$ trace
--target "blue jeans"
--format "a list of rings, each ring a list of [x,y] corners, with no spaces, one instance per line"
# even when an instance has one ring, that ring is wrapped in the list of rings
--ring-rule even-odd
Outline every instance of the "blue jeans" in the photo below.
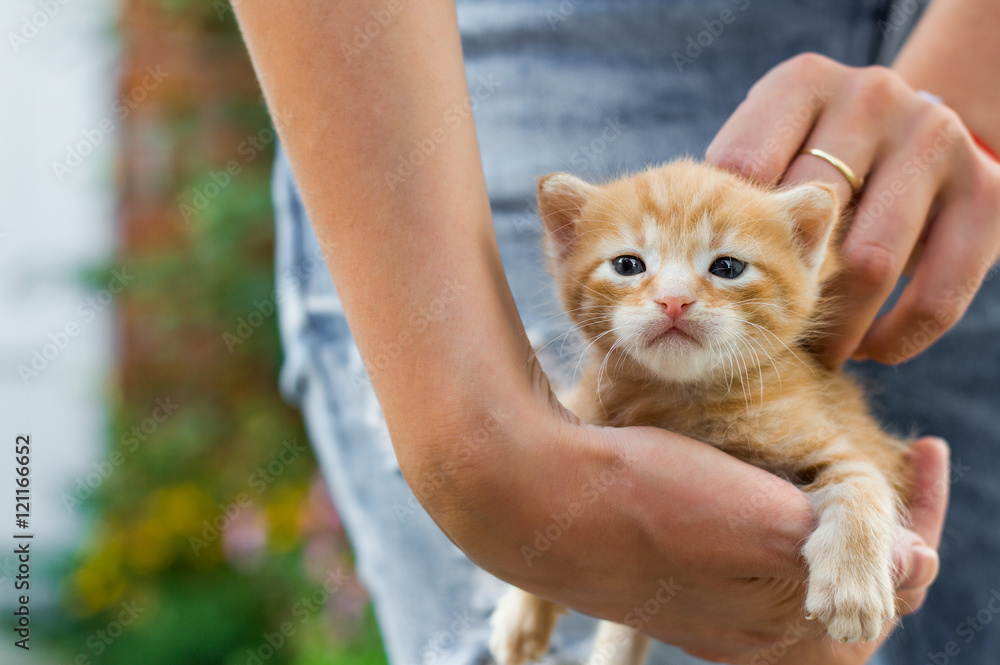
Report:
[[[535,177],[560,169],[595,181],[683,154],[699,155],[754,81],[775,64],[807,49],[856,66],[884,60],[916,15],[891,11],[884,0],[712,0],[696,2],[639,0],[460,0],[458,4],[471,101],[441,118],[444,133],[467,121],[473,109],[502,258],[522,319],[535,348],[547,348],[542,363],[558,382],[575,361],[573,344],[552,343],[570,328],[556,303],[540,248],[540,226],[533,203]],[[286,357],[280,381],[284,396],[301,406],[316,453],[356,552],[358,574],[371,592],[392,665],[470,664],[487,661],[488,616],[505,585],[470,562],[438,529],[417,502],[400,474],[380,411],[284,157],[279,152],[274,177],[277,224],[277,275],[283,294],[279,318]],[[962,322],[922,356],[896,369],[867,363],[849,368],[871,386],[874,405],[883,422],[897,431],[943,435],[953,447],[952,500],[941,550],[942,571],[922,610],[906,618],[873,662],[904,665],[993,664],[1000,653],[1000,630],[990,622],[1000,608],[1000,481],[1000,281],[990,275]],[[574,613],[559,622],[549,659],[554,662],[584,660],[594,631],[594,620]],[[699,662],[666,645],[657,644],[650,662],[678,664]],[[761,654],[760,663],[771,662],[781,648]]]

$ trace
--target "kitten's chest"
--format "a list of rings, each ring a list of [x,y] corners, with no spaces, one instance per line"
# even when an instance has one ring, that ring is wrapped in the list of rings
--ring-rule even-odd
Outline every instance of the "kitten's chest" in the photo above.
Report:
[[[802,441],[809,437],[810,425],[799,418],[794,404],[783,402],[752,403],[742,399],[709,399],[682,386],[674,392],[667,388],[645,393],[630,391],[605,390],[599,395],[582,387],[566,396],[563,402],[582,419],[592,424],[618,427],[637,426],[657,427],[707,443],[748,463],[791,478],[797,453]]]

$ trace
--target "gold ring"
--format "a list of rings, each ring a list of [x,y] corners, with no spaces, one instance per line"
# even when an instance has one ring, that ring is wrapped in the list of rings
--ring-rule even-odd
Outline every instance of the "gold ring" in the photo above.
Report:
[[[801,154],[809,154],[820,158],[826,161],[838,170],[848,181],[852,189],[852,194],[857,194],[864,185],[864,178],[857,176],[847,164],[838,158],[825,151],[815,148],[802,150]]]

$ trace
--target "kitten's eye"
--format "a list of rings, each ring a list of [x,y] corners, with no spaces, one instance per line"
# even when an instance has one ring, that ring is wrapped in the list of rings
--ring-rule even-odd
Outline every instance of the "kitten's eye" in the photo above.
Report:
[[[745,269],[746,264],[740,260],[732,257],[719,257],[714,262],[710,268],[711,274],[727,279],[734,279],[740,276]]]
[[[646,267],[642,260],[637,257],[629,255],[625,255],[614,258],[612,262],[614,268],[616,272],[624,276],[633,276],[645,272]]]

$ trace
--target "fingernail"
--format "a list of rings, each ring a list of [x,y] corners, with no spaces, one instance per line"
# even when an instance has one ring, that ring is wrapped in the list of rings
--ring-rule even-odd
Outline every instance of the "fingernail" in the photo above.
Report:
[[[941,443],[950,453],[950,445],[947,440],[943,439],[945,438],[934,436],[936,437],[930,437]]]
[[[900,588],[907,589],[919,589],[929,586],[936,578],[940,565],[939,556],[936,550],[926,545],[916,545],[911,548],[912,559],[907,578]]]

